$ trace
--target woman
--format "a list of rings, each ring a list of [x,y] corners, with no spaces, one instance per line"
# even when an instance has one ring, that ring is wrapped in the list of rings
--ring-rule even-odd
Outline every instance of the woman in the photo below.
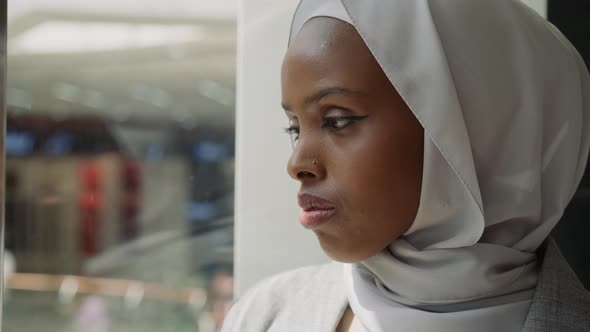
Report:
[[[336,263],[289,272],[259,283],[235,304],[225,321],[224,331],[585,331],[590,331],[590,297],[548,237],[573,195],[585,169],[589,146],[590,106],[588,72],[579,55],[559,31],[518,1],[426,0],[403,1],[303,0],[295,13],[289,48],[282,67],[283,106],[289,120],[294,147],[287,172],[302,185],[298,199],[301,208],[300,222],[315,233],[323,249]]]

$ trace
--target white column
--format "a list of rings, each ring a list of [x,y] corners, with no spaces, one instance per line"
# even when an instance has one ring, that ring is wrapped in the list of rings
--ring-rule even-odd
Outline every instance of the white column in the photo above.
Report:
[[[296,196],[299,186],[287,175],[286,166],[291,150],[290,140],[282,130],[288,125],[280,103],[280,66],[287,46],[291,17],[297,5],[298,0],[240,0],[240,8],[238,16],[238,53],[236,139],[236,238],[235,253],[236,289],[239,294],[256,282],[269,275],[300,266],[327,261],[318,245],[314,234],[299,226]]]

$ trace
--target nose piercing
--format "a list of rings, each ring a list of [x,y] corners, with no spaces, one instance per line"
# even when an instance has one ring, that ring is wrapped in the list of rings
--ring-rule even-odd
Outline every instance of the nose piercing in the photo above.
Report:
[[[317,165],[319,163],[315,160],[313,160],[312,163],[313,165]]]

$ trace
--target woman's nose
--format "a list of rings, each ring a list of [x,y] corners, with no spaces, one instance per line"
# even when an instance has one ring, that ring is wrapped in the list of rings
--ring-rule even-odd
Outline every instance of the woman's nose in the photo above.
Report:
[[[287,169],[290,176],[294,179],[302,182],[321,178],[324,174],[324,170],[317,153],[313,152],[318,150],[314,148],[314,144],[308,140],[305,143],[301,138],[294,147],[293,152],[288,162]]]

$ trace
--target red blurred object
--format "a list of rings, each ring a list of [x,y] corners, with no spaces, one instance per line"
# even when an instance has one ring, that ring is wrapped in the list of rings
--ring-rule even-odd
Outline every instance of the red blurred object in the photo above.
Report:
[[[103,205],[103,200],[101,195],[100,194],[96,192],[87,191],[80,194],[80,208],[84,210],[97,210],[102,209]]]
[[[121,173],[122,178],[122,182],[125,188],[129,190],[138,189],[140,184],[141,170],[139,165],[136,161],[130,160],[123,161],[122,174]]]
[[[99,249],[101,215],[104,203],[101,190],[103,182],[104,181],[102,171],[98,163],[94,161],[90,161],[80,165],[80,180],[81,190],[79,198],[80,220],[80,249],[85,255],[90,256],[97,254]]]
[[[102,173],[100,169],[95,162],[88,162],[83,164],[80,169],[80,173],[82,188],[89,190],[98,190],[102,182],[103,182]]]
[[[84,254],[89,255],[95,255],[98,251],[98,237],[100,225],[98,215],[92,215],[83,215],[81,218],[81,229],[80,240],[81,250]]]
[[[137,236],[139,229],[138,220],[140,205],[141,166],[136,160],[125,160],[122,162],[121,177],[121,181],[123,185],[123,199],[120,212],[121,220],[121,235],[124,240],[129,240]]]
[[[139,199],[139,194],[136,192],[127,191],[125,194],[123,206],[124,211],[125,210],[136,210],[138,209],[140,204]]]

